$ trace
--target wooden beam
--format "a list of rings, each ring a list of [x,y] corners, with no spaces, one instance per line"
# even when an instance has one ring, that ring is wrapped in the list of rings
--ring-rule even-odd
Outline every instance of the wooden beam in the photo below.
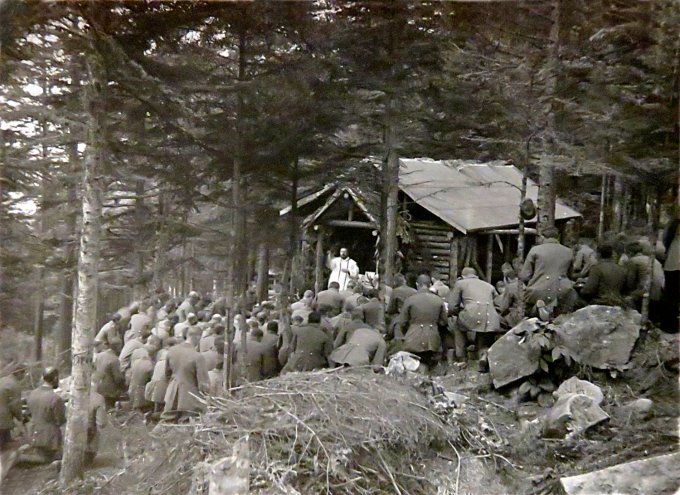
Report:
[[[454,235],[450,242],[450,247],[449,270],[449,279],[450,285],[456,281],[458,276],[458,254],[459,248],[458,243],[459,239]]]
[[[448,244],[449,240],[447,236],[442,234],[443,235],[423,235],[419,233],[416,233],[418,240],[425,243],[427,242],[444,243]]]
[[[354,228],[375,229],[378,227],[371,222],[367,222],[344,220],[330,220],[325,222],[324,221],[324,225],[335,227],[350,227]]]
[[[417,230],[421,229],[424,230],[429,230],[447,233],[449,231],[449,227],[445,224],[429,223],[410,221],[409,225]]]
[[[492,229],[494,230],[489,230],[482,232],[485,234],[512,235],[519,235],[519,229]],[[525,234],[536,234],[537,232],[535,228],[531,228],[525,227]]]

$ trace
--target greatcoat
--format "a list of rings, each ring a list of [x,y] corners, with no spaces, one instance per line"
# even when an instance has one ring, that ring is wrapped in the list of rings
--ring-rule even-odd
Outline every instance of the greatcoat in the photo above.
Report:
[[[209,388],[209,380],[203,358],[190,342],[184,342],[174,346],[168,350],[167,359],[166,375],[170,380],[165,398],[165,407],[164,412],[168,413],[174,411],[202,411],[204,407],[194,396],[198,396],[202,392],[207,392]]]
[[[95,361],[95,380],[97,392],[107,398],[117,399],[120,395],[124,388],[125,383],[124,376],[121,370],[119,360],[112,349],[108,349],[98,354]]]
[[[443,300],[438,296],[426,289],[420,289],[417,293],[409,297],[404,303],[400,316],[401,327],[405,330],[402,350],[415,353],[428,352],[439,352],[441,348],[441,339],[438,327],[446,325],[446,311]]]
[[[62,435],[61,428],[66,422],[66,415],[64,400],[58,396],[50,385],[43,384],[30,393],[27,400],[27,404],[31,415],[31,420],[29,424],[29,430],[31,438],[31,445],[34,447],[47,449],[57,451],[61,449],[62,445]]]
[[[327,359],[332,351],[332,343],[331,338],[327,333],[322,330],[318,324],[310,324],[302,326],[292,327],[292,337],[290,345],[290,355],[285,367],[285,371],[309,371],[321,368],[326,367],[328,363]]]
[[[527,302],[533,305],[541,298],[547,305],[553,302],[563,303],[575,298],[573,284],[568,277],[573,258],[572,250],[560,244],[557,239],[547,238],[539,245],[532,247],[528,254],[519,277],[527,284],[525,293]]]
[[[345,364],[351,366],[361,366],[370,364],[375,365],[382,365],[385,359],[386,347],[385,341],[378,331],[370,328],[359,328],[352,333],[347,342],[334,350],[329,357],[330,361],[339,364]]]
[[[494,297],[498,294],[494,286],[480,279],[475,275],[469,275],[457,281],[449,294],[448,301],[449,311],[462,307],[457,320],[460,330],[480,332],[497,332],[500,328],[500,319],[494,305]]]
[[[9,430],[13,428],[13,417],[19,420],[22,418],[21,397],[20,386],[15,376],[9,375],[0,379],[0,429]]]

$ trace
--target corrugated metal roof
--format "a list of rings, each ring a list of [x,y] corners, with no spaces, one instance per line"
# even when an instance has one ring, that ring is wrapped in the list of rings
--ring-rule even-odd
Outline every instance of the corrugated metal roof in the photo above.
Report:
[[[437,216],[450,225],[464,233],[475,231],[514,226],[518,224],[520,193],[522,174],[518,169],[501,161],[484,163],[456,160],[437,161],[425,158],[400,160],[399,188],[415,202]],[[580,217],[579,213],[557,201],[555,217],[559,220]],[[527,197],[537,201],[538,187],[530,180],[527,189]]]

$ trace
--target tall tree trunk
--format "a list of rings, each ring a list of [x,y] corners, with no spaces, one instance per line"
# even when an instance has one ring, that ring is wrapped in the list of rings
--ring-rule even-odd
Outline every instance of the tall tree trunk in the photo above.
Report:
[[[543,164],[540,169],[539,187],[537,203],[538,217],[537,229],[540,236],[546,228],[555,226],[555,204],[556,198],[554,184],[554,168],[550,165]]]
[[[385,204],[384,219],[385,230],[381,233],[383,249],[382,257],[384,269],[380,276],[381,288],[387,280],[391,284],[395,273],[395,261],[397,250],[397,228],[398,206],[399,159],[396,149],[397,144],[396,131],[396,101],[393,96],[389,96],[385,120],[384,141],[386,154],[382,168],[383,187],[385,192]]]
[[[607,192],[608,176],[606,172],[603,172],[601,177],[600,204],[597,239],[599,244],[603,241],[605,228],[605,216],[606,202]]]
[[[650,300],[650,296],[653,278],[653,272],[655,257],[655,247],[657,238],[658,210],[660,204],[659,191],[652,193],[652,188],[650,187],[647,193],[647,199],[646,203],[647,207],[647,230],[650,244],[649,257],[649,265],[647,271],[647,275],[643,283],[643,294],[641,308],[641,325],[644,326],[649,322]]]
[[[556,131],[556,112],[557,80],[560,68],[559,56],[560,42],[560,16],[561,4],[560,0],[552,0],[549,54],[549,76],[546,82],[546,92],[551,101],[551,105],[547,117],[547,140],[552,154],[556,153],[557,136]],[[554,166],[544,161],[540,168],[538,202],[538,220],[537,225],[539,236],[546,227],[555,227],[555,208],[556,194],[554,181],[555,177]]]
[[[8,214],[4,206],[5,174],[7,157],[6,138],[9,131],[3,130],[0,126],[0,239],[5,239],[8,237],[7,226],[7,222],[6,222]],[[4,274],[4,254],[2,250],[0,250],[0,295],[4,292],[5,287]],[[0,307],[0,328],[4,328],[4,323],[3,312]],[[2,53],[0,50],[0,58]]]
[[[524,202],[526,198],[529,173],[529,167],[531,159],[531,142],[533,135],[527,139],[523,156],[524,165],[523,165],[521,186],[520,191],[520,205]],[[521,261],[524,261],[525,250],[526,246],[525,221],[523,215],[519,211],[518,222],[518,233],[517,256]]]
[[[165,289],[166,283],[165,277],[167,260],[167,253],[169,250],[169,236],[167,222],[167,211],[168,207],[167,202],[166,193],[161,189],[159,196],[158,214],[160,219],[157,233],[153,269],[153,280],[152,284],[154,289]]]
[[[141,301],[146,289],[144,279],[144,252],[147,242],[135,242],[136,248],[134,252],[134,274],[133,299],[137,301]],[[138,237],[142,237],[144,231],[145,217],[144,198],[145,184],[144,180],[135,180],[135,207],[134,211],[135,227]]]
[[[256,289],[258,302],[266,301],[268,298],[269,276],[268,278],[269,266],[269,248],[266,242],[261,242],[258,250],[257,269],[257,287]]]
[[[106,84],[103,62],[95,46],[94,26],[90,26],[89,50],[86,63],[89,80],[84,92],[85,106],[88,114],[87,145],[84,166],[82,210],[82,227],[79,252],[77,306],[73,336],[73,362],[64,443],[60,481],[64,484],[82,476],[87,438],[89,401],[91,380],[93,351],[92,345],[96,320],[96,304],[102,213],[101,168],[106,140],[104,135],[105,107],[102,91]]]
[[[291,165],[291,189],[290,204],[291,208],[289,216],[289,230],[288,237],[289,245],[289,251],[291,258],[291,267],[289,271],[289,294],[294,294],[296,289],[296,276],[298,276],[298,270],[304,266],[301,259],[301,252],[299,248],[298,204],[299,167],[299,158],[296,156]]]
[[[75,280],[74,273],[77,265],[76,250],[76,244],[79,238],[78,233],[78,203],[76,181],[80,173],[80,164],[75,136],[73,135],[74,141],[68,144],[69,168],[67,183],[67,203],[68,207],[67,226],[67,236],[64,249],[65,255],[65,266],[60,294],[60,308],[58,350],[58,365],[65,373],[70,373],[71,367],[71,343],[73,319]]]
[[[246,270],[245,241],[245,219],[242,190],[243,182],[243,159],[244,155],[243,140],[243,124],[244,98],[242,92],[242,86],[240,83],[237,88],[237,101],[235,121],[235,143],[233,159],[232,186],[233,220],[232,224],[233,238],[233,248],[231,272],[232,296],[231,302],[234,316],[244,311],[243,305],[245,288],[243,284]],[[243,82],[246,78],[246,31],[242,26],[239,35],[238,81]],[[241,355],[237,363],[241,376],[246,376],[247,348],[247,329],[241,332]]]
[[[236,308],[236,301],[243,294],[242,282],[246,268],[243,263],[244,239],[244,231],[242,195],[242,177],[243,155],[242,132],[243,96],[239,85],[237,92],[237,101],[235,131],[235,152],[233,156],[232,189],[233,219],[233,239],[232,268],[231,273],[233,288],[232,296],[233,300],[232,307]],[[239,34],[238,80],[242,82],[245,78],[246,46],[246,34],[243,29]]]
[[[616,233],[620,233],[622,229],[623,213],[623,200],[624,184],[620,175],[616,174],[614,177],[614,183],[612,201],[612,219],[611,230]]]
[[[622,188],[621,211],[621,231],[624,232],[627,230],[629,222],[630,198],[631,197],[630,190],[630,185],[624,183]]]
[[[51,193],[49,192],[52,190],[49,179],[48,149],[46,141],[47,135],[47,122],[43,119],[41,123],[41,132],[43,141],[41,153],[43,173],[41,180],[41,189],[38,213],[39,218],[37,228],[37,237],[42,241],[46,235],[47,227],[47,211],[49,206]],[[34,293],[35,303],[33,327],[34,337],[34,358],[37,363],[42,362],[43,348],[44,318],[44,311],[45,307],[44,300],[45,265],[41,262],[37,268],[36,279],[37,282]],[[48,88],[46,80],[43,80],[42,88],[44,96],[47,96]]]
[[[179,272],[180,279],[179,282],[179,290],[183,298],[188,293],[187,286],[187,240],[185,235],[182,242],[182,263]]]

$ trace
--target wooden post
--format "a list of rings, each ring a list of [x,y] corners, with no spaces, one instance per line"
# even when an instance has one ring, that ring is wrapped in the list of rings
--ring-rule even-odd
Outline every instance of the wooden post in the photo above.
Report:
[[[473,249],[472,248],[472,242],[475,240],[468,235],[465,239],[465,249],[464,266],[462,267],[468,267],[470,264]]]
[[[493,234],[489,234],[487,237],[487,248],[486,271],[486,281],[490,284],[492,279],[493,261]]]
[[[323,279],[323,259],[324,255],[323,246],[323,232],[321,228],[317,226],[316,260],[315,258],[315,294],[318,294],[321,290]]]
[[[484,273],[479,264],[477,238],[475,237],[470,237],[471,245],[471,255],[470,266],[475,269],[479,276],[481,277]]]
[[[455,233],[451,232],[450,235],[451,236],[450,243],[449,272],[449,285],[452,286],[457,279],[458,273],[459,242],[458,236],[456,237]]]

